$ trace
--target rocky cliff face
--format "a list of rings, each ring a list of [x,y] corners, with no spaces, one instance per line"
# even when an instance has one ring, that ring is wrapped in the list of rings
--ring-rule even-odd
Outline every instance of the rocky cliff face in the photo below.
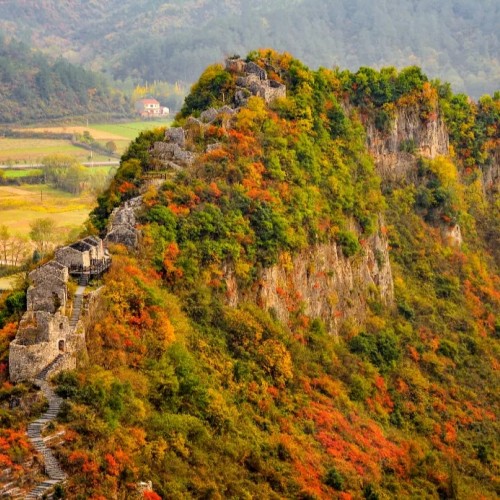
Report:
[[[335,243],[318,245],[310,248],[293,257],[284,256],[279,264],[262,271],[257,282],[249,292],[242,292],[231,270],[227,271],[227,301],[235,307],[241,301],[252,300],[266,309],[273,310],[281,321],[288,323],[294,314],[301,309],[309,317],[322,319],[330,332],[336,335],[347,319],[355,323],[361,323],[366,319],[368,299],[379,300],[390,307],[394,302],[393,281],[386,238],[381,230],[364,242],[363,255],[347,259]],[[397,110],[392,126],[388,132],[380,132],[371,122],[367,126],[367,141],[378,171],[384,181],[416,180],[418,156],[432,158],[449,153],[449,137],[443,120],[439,115],[426,121],[421,120],[419,106],[406,106]],[[461,245],[460,227],[456,226],[443,235],[452,245]]]
[[[286,255],[282,256],[280,263],[262,271],[259,278],[250,291],[243,291],[239,288],[233,272],[227,270],[227,300],[230,305],[237,306],[239,302],[251,300],[268,310],[272,310],[281,321],[287,324],[295,313],[301,310],[309,317],[322,319],[330,333],[337,334],[343,323],[347,320],[357,323],[363,322],[367,313],[367,299],[379,300],[388,307],[394,303],[393,281],[388,252],[387,238],[380,232],[365,240],[362,255],[351,258],[344,257],[339,246],[334,243],[316,245],[305,250],[293,257]]]
[[[449,137],[443,119],[439,114],[425,121],[421,119],[419,106],[414,105],[398,108],[391,127],[388,132],[379,131],[371,121],[367,125],[367,139],[368,147],[374,158],[377,169],[384,180],[395,181],[404,179],[415,180],[416,168],[418,156],[432,159],[440,155],[447,155],[449,151]]]
[[[483,187],[486,195],[491,196],[500,192],[500,148],[498,146],[491,157],[491,163],[483,168]]]

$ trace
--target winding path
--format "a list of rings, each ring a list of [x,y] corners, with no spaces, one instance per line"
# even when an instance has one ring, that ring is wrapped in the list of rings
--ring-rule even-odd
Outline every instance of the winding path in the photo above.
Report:
[[[42,455],[45,466],[45,472],[49,479],[39,483],[25,496],[26,500],[37,499],[41,498],[58,484],[64,482],[67,477],[55,457],[50,448],[46,446],[42,434],[43,428],[56,418],[62,405],[63,399],[57,396],[52,389],[48,381],[49,374],[58,368],[68,354],[60,354],[48,365],[39,373],[34,381],[34,385],[39,387],[49,402],[49,408],[42,416],[28,425],[27,432],[29,440],[35,449]],[[83,294],[86,288],[87,280],[80,280],[80,285],[75,294],[72,314],[70,320],[71,330],[75,329],[80,318],[83,299]]]

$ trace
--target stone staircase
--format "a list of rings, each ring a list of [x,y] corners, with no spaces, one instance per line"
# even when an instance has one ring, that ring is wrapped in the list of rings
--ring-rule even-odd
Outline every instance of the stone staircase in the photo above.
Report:
[[[80,276],[79,281],[79,285],[84,287],[88,285],[90,279],[90,275],[87,273],[82,273]]]
[[[55,419],[61,407],[63,399],[57,396],[51,388],[48,381],[50,373],[55,370],[64,362],[66,354],[60,354],[40,372],[34,380],[34,384],[42,390],[49,403],[49,408],[41,417],[28,425],[27,433],[30,441],[35,449],[42,455],[45,467],[45,472],[49,479],[39,483],[24,498],[28,500],[41,498],[50,494],[57,484],[64,482],[67,477],[49,447],[46,446],[42,435],[42,431],[47,424]],[[75,294],[72,314],[70,320],[70,325],[71,329],[75,329],[80,318],[83,301],[83,294],[88,282],[88,275],[82,275],[79,282],[79,286]]]
[[[83,301],[83,295],[85,288],[88,283],[88,275],[81,275],[80,280],[80,284],[76,291],[73,303],[73,309],[72,314],[70,320],[70,325],[71,329],[75,329],[80,317]],[[81,284],[85,282],[85,284]]]
[[[63,399],[59,397],[54,393],[46,379],[47,376],[57,363],[64,355],[59,355],[52,363],[42,370],[35,380],[35,384],[42,390],[49,403],[49,408],[41,417],[28,425],[28,437],[34,448],[42,455],[45,466],[45,472],[49,479],[40,483],[26,495],[25,499],[36,499],[41,498],[52,490],[57,484],[61,483],[66,479],[66,475],[60,466],[57,460],[50,449],[46,446],[42,437],[42,431],[47,424],[56,418],[61,406]]]
[[[43,369],[37,376],[34,382],[36,386],[41,388],[41,384],[46,381],[50,372],[56,368],[60,364],[64,357],[64,355],[63,354],[59,354],[56,358]]]

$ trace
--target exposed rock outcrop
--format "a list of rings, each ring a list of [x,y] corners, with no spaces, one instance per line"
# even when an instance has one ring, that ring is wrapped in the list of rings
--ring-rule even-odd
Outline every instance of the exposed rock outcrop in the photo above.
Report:
[[[334,243],[316,245],[305,250],[291,258],[284,256],[279,264],[263,270],[251,292],[243,293],[239,288],[233,272],[229,269],[226,274],[228,304],[235,306],[241,301],[251,300],[268,310],[273,310],[279,320],[286,324],[293,313],[303,306],[305,314],[313,318],[321,318],[331,333],[336,334],[347,318],[359,324],[365,319],[367,312],[366,298],[371,296],[390,307],[394,301],[392,273],[389,260],[387,238],[379,233],[368,238],[363,249],[363,255],[347,259],[342,253],[339,246]]]
[[[460,247],[463,242],[460,225],[456,224],[451,226],[447,225],[443,225],[441,228],[441,235],[444,241],[448,246],[455,247]]]
[[[236,106],[243,106],[250,95],[262,97],[268,104],[276,99],[286,97],[286,86],[275,80],[269,79],[266,70],[262,68],[254,62],[245,63],[242,59],[227,59],[225,64],[226,70],[239,75],[236,80],[236,83],[239,88],[235,92]]]
[[[120,206],[114,209],[109,219],[108,232],[105,238],[105,243],[115,243],[122,244],[130,248],[136,248],[139,240],[139,232],[136,228],[137,219],[136,216],[138,211],[142,206],[142,197],[141,196],[130,199]]]
[[[496,194],[500,193],[500,147],[497,147],[491,156],[491,160],[489,164],[483,167],[482,174],[482,179],[483,187],[484,191],[487,196],[492,196]]]
[[[425,121],[421,119],[419,107],[414,105],[399,107],[396,112],[395,118],[389,131],[385,132],[379,131],[371,121],[366,125],[368,147],[374,158],[377,169],[384,180],[395,181],[404,179],[415,180],[416,178],[418,155],[430,159],[440,155],[447,155],[449,151],[449,138],[443,118],[439,115]]]

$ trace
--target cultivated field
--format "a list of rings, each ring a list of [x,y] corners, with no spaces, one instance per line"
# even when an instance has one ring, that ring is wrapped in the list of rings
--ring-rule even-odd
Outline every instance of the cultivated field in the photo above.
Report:
[[[37,164],[46,156],[54,154],[63,154],[73,156],[81,162],[89,161],[89,151],[73,145],[69,140],[60,139],[8,138],[0,137],[0,164]],[[15,130],[26,132],[30,131],[38,133],[75,134],[83,134],[86,130],[97,141],[103,145],[110,141],[114,142],[117,147],[117,153],[122,154],[130,143],[141,131],[168,125],[172,120],[162,121],[138,121],[122,123],[98,124],[89,124],[89,126],[73,125],[37,127],[33,128],[20,128]],[[105,155],[93,153],[93,161],[106,161],[110,158]]]
[[[95,197],[88,193],[77,196],[43,185],[33,185],[23,184],[19,186],[0,186],[0,225],[5,224],[12,233],[27,236],[30,230],[30,223],[39,218],[51,218],[58,225],[61,240],[67,238],[71,230],[80,227],[86,220],[90,211],[95,205]],[[37,164],[46,156],[54,154],[74,155],[81,163],[89,160],[89,151],[72,145],[69,140],[49,139],[24,139],[0,137],[0,164]],[[64,133],[82,133],[87,130],[93,138],[102,144],[113,140],[118,148],[118,152],[122,153],[128,145],[141,131],[167,125],[167,121],[162,122],[150,121],[134,121],[136,122],[105,124],[91,124],[87,127],[81,126],[40,127],[27,129],[37,132]],[[39,169],[3,169],[4,175],[8,178],[18,178],[22,182],[22,176],[40,173]],[[92,174],[101,175],[116,167],[95,167],[91,169]],[[107,161],[109,157],[93,154],[93,161]]]
[[[34,176],[41,175],[44,170],[36,168],[35,169],[31,168],[25,169],[13,168],[11,169],[2,169],[3,175],[4,173],[5,178],[10,179],[16,178],[17,179],[28,176]]]
[[[13,289],[16,283],[22,276],[22,274],[15,274],[13,275],[6,276],[4,277],[0,277],[0,292],[2,291],[9,290]]]
[[[87,194],[77,196],[57,190],[45,185],[23,185],[22,187],[6,186],[0,186],[0,224],[5,224],[14,234],[28,235],[31,222],[39,218],[48,218],[53,219],[62,232],[68,233],[73,229],[79,227],[87,218],[89,212],[95,204],[95,198]]]
[[[91,135],[97,138],[93,131],[94,129],[96,133],[111,134],[130,140],[132,140],[142,131],[169,125],[173,120],[166,120],[164,121],[142,121],[122,123],[98,124],[89,125]]]
[[[0,164],[15,163],[36,164],[40,162],[43,157],[54,154],[62,154],[74,156],[83,162],[87,160],[89,152],[83,149],[72,145],[69,140],[46,139],[32,139],[6,138],[0,137]]]

